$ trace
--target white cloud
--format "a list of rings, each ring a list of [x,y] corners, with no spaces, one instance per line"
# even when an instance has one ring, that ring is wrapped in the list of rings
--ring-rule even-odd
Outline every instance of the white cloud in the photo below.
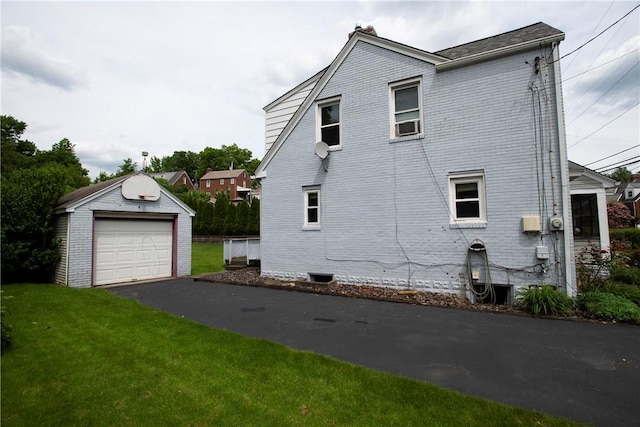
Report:
[[[45,51],[40,37],[29,28],[21,26],[8,26],[2,29],[2,68],[11,74],[27,77],[35,81],[54,86],[69,91],[79,87],[84,87],[86,83],[80,71],[69,62],[49,56]]]

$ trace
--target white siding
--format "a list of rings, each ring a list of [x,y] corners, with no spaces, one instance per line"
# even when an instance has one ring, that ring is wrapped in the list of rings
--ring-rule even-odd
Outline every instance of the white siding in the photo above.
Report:
[[[58,238],[60,242],[60,248],[59,248],[61,257],[60,261],[56,267],[54,274],[54,282],[57,284],[66,284],[68,253],[68,234],[69,214],[65,213],[60,215],[56,218],[55,229],[56,238]]]

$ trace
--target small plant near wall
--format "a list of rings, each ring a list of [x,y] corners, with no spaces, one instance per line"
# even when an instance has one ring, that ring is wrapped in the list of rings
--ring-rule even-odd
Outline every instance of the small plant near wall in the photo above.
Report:
[[[551,285],[543,285],[541,286],[532,286],[526,289],[521,289],[516,296],[516,305],[521,309],[536,315],[544,315],[567,316],[573,313],[575,305],[573,299],[558,291]]]

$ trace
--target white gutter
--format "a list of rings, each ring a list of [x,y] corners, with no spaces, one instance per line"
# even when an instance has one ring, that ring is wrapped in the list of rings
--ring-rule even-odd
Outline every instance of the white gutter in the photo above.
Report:
[[[554,44],[557,46],[565,37],[564,33],[562,33],[557,35],[545,37],[525,42],[496,49],[489,51],[467,56],[457,59],[435,65],[436,71],[444,71],[473,64],[508,55],[521,51],[527,50],[536,49],[543,45]]]
[[[577,292],[577,284],[575,280],[575,263],[572,256],[573,243],[572,234],[572,230],[568,227],[571,223],[570,212],[571,214],[571,201],[568,172],[568,166],[565,127],[563,101],[560,82],[561,81],[559,51],[558,47],[559,41],[552,43],[552,51],[554,75],[554,89],[556,101],[556,107],[560,164],[561,190],[563,204],[562,208],[563,222],[565,225],[563,234],[564,238],[564,258],[565,280],[568,285],[566,289],[567,296],[575,296]]]

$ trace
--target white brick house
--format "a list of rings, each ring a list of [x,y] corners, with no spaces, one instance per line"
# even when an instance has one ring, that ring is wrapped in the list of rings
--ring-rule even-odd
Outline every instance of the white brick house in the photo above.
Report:
[[[146,174],[141,172],[84,187],[64,196],[59,200],[56,210],[56,233],[61,242],[61,260],[55,271],[55,283],[71,287],[86,287],[187,275],[191,274],[191,240],[192,218],[196,213]]]
[[[270,147],[255,174],[262,183],[261,226],[262,275],[282,279],[335,280],[340,283],[381,285],[464,295],[473,300],[490,300],[490,291],[496,291],[498,301],[511,302],[518,288],[548,282],[570,295],[576,293],[568,170],[566,155],[558,46],[565,34],[541,22],[524,28],[432,53],[382,38],[361,29],[354,32],[330,66],[265,107],[267,125],[266,142]],[[277,127],[273,127],[280,103],[295,101],[295,112]]]

